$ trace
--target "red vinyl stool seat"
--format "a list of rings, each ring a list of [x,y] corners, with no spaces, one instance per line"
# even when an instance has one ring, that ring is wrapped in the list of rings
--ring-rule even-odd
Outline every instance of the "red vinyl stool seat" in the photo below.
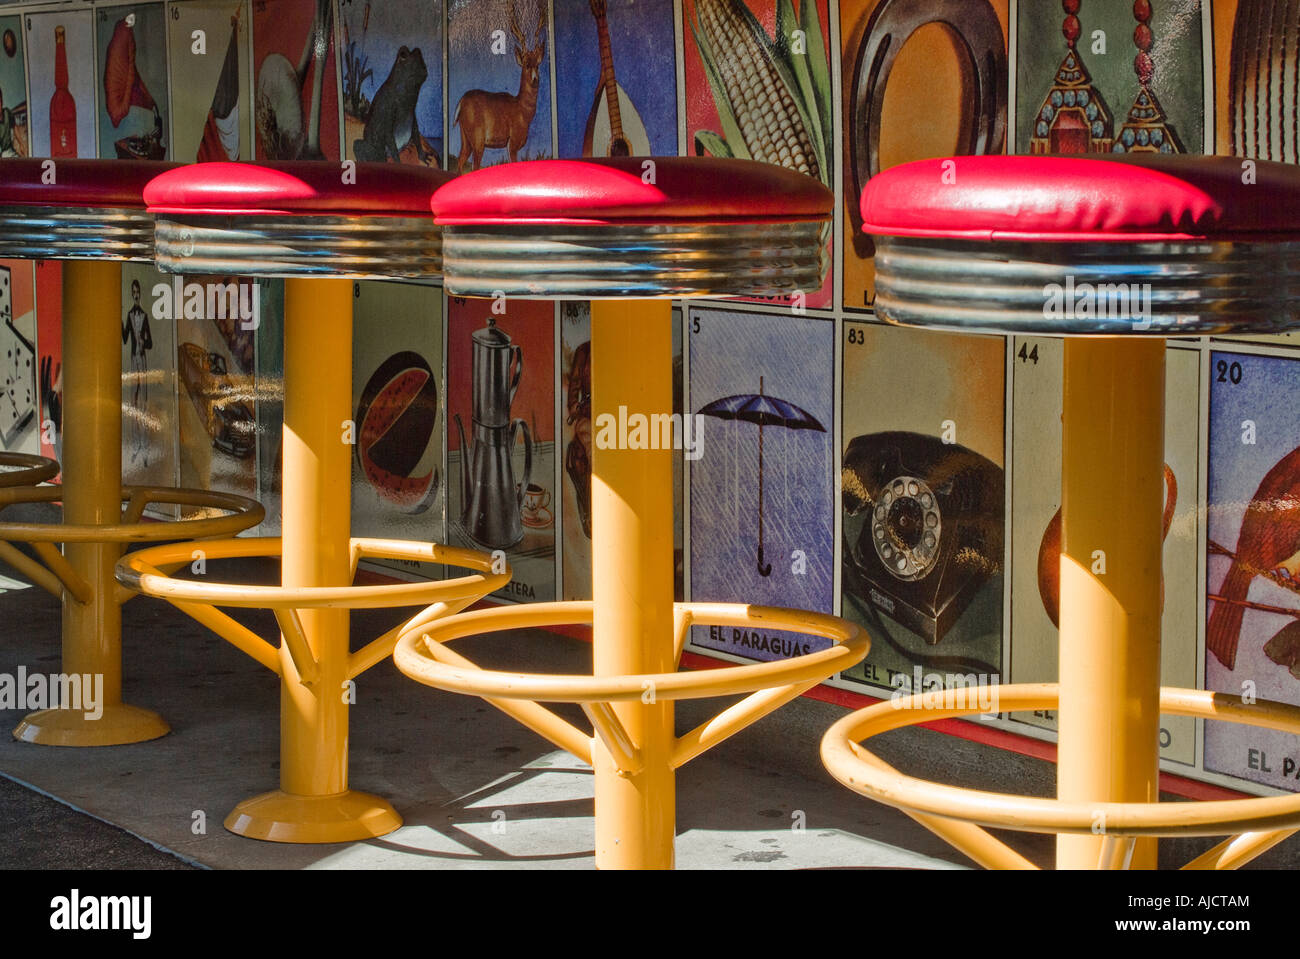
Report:
[[[435,169],[405,165],[295,161],[275,164],[207,163],[178,168],[156,178],[143,193],[151,214],[157,218],[156,261],[164,271],[191,273],[235,273],[246,276],[320,276],[358,278],[435,277],[441,274],[440,234],[428,214],[431,194],[451,176]]]
[[[1197,868],[1230,868],[1248,861],[1300,828],[1300,797],[1220,803],[1157,804],[1159,714],[1167,712],[1300,731],[1300,709],[1273,702],[1247,706],[1235,695],[1160,688],[1161,564],[1165,386],[1163,337],[1184,334],[1277,332],[1300,325],[1300,168],[1228,157],[1139,156],[982,156],[928,160],[888,169],[868,182],[860,201],[864,227],[876,240],[877,313],[891,323],[945,330],[1064,335],[1060,678],[1056,686],[994,685],[967,691],[967,702],[1002,702],[1006,710],[1060,707],[1057,799],[1032,800],[930,784],[901,775],[857,744],[860,739],[889,729],[983,710],[926,708],[924,695],[859,711],[837,723],[823,739],[822,758],[835,777],[856,791],[903,810],[987,866],[1020,867],[1029,864],[980,825],[1058,834],[1057,865],[1061,868],[1155,866],[1154,835],[1242,833],[1195,860]]]
[[[877,311],[889,322],[948,329],[1045,334],[1124,333],[1163,335],[1279,332],[1297,324],[1297,245],[1300,241],[1300,167],[1221,157],[1127,155],[1123,157],[984,156],[922,161],[895,167],[870,181],[860,202],[865,231],[877,237]],[[1066,285],[1149,284],[1150,317],[1111,310],[1087,317],[1075,308],[1052,315],[1043,288]]]
[[[596,862],[599,867],[669,868],[674,862],[675,768],[867,654],[870,642],[861,628],[834,617],[794,610],[727,604],[674,604],[671,450],[616,450],[597,447],[592,454],[593,603],[536,603],[501,611],[463,614],[408,626],[393,656],[400,670],[426,685],[481,697],[592,764],[596,780]],[[515,163],[470,173],[445,186],[434,196],[433,211],[443,233],[446,289],[454,295],[592,299],[592,417],[628,409],[668,415],[672,412],[671,296],[784,295],[820,288],[827,266],[826,241],[835,200],[820,182],[788,170],[750,161],[643,157]],[[543,676],[483,671],[446,645],[466,635],[506,629],[592,623],[594,676]],[[812,634],[830,640],[828,648],[778,663],[679,673],[680,657],[691,622]],[[743,692],[752,694],[689,734],[674,736],[672,700]],[[579,702],[594,728],[589,737],[545,708],[540,702]]]
[[[114,745],[156,738],[169,730],[158,714],[121,703],[120,602],[111,572],[125,542],[148,542],[234,534],[260,523],[263,508],[251,499],[196,490],[121,485],[121,343],[120,339],[121,261],[151,261],[154,225],[141,196],[146,183],[171,165],[143,161],[15,158],[0,160],[0,258],[63,260],[63,402],[62,487],[36,486],[58,473],[59,465],[47,460],[31,472],[9,473],[0,484],[0,509],[19,503],[63,503],[63,521],[58,523],[0,522],[0,558],[63,601],[63,668],[68,672],[104,674],[105,715],[93,722],[70,710],[47,710],[26,717],[13,732],[18,739],[49,745]],[[178,522],[141,522],[143,511],[149,503],[180,504],[199,510],[200,518]],[[35,557],[15,548],[14,541],[29,544]]]
[[[438,191],[433,206],[437,223],[445,228],[446,254],[457,259],[453,293],[470,296],[508,295],[526,297],[642,298],[674,296],[783,295],[819,287],[827,266],[825,246],[831,193],[815,179],[764,163],[706,158],[665,157],[591,160],[545,160],[487,168],[453,181]]]
[[[400,626],[351,651],[347,609],[432,605],[436,613],[457,612],[510,581],[509,567],[488,554],[427,543],[351,538],[351,447],[344,428],[352,422],[353,279],[438,278],[441,270],[440,232],[428,214],[432,195],[449,176],[436,169],[378,163],[291,162],[275,164],[209,163],[168,171],[148,184],[143,194],[156,221],[155,260],[166,273],[285,277],[283,484],[283,536],[211,543],[207,554],[217,558],[280,557],[280,585],[251,587],[212,581],[188,582],[170,576],[183,563],[164,546],[130,555],[117,566],[120,584],[172,603],[277,674],[282,682],[280,788],[243,801],[225,819],[227,829],[249,838],[302,843],[351,841],[383,835],[401,826],[401,817],[385,798],[349,789],[348,701],[339,691],[391,653]],[[468,568],[471,575],[397,587],[365,587],[354,583],[358,562],[364,558],[396,558]],[[280,629],[279,645],[244,628],[218,606],[273,609]]]

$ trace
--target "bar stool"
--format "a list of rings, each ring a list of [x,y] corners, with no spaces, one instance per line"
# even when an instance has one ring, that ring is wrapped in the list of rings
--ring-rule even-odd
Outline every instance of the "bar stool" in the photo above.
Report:
[[[857,711],[833,725],[822,740],[822,760],[837,779],[861,794],[901,809],[986,866],[1023,869],[1032,865],[980,826],[1057,834],[1057,868],[1154,868],[1156,836],[1237,834],[1189,864],[1191,868],[1233,868],[1255,857],[1300,827],[1300,795],[1227,801],[1158,803],[1158,715],[1169,713],[1300,733],[1300,708],[1205,691],[1160,688],[1160,661],[1165,337],[1181,335],[1283,331],[1300,325],[1300,168],[1221,157],[1162,157],[968,157],[911,163],[883,172],[867,184],[860,203],[867,231],[876,236],[877,310],[890,323],[939,329],[1064,335],[1060,683],[990,686],[933,709],[933,694],[917,694]],[[922,722],[986,711],[990,698],[1001,711],[1059,708],[1058,798],[1041,799],[959,789],[902,775],[858,744],[866,737]]]
[[[281,586],[252,586],[174,579],[169,574],[189,562],[189,553],[168,546],[148,549],[124,557],[116,573],[123,586],[171,602],[281,677],[281,788],[243,801],[224,821],[227,829],[249,838],[303,843],[352,841],[387,834],[402,822],[387,800],[348,787],[348,690],[356,677],[391,654],[400,625],[353,653],[349,645],[349,609],[433,605],[434,614],[460,610],[510,581],[509,565],[486,554],[421,542],[350,538],[351,450],[346,430],[352,416],[352,279],[438,277],[441,269],[441,236],[428,215],[430,197],[448,175],[421,167],[374,164],[292,162],[274,165],[209,163],[168,171],[147,186],[144,197],[156,219],[156,261],[164,272],[285,277],[285,381],[282,537],[228,540],[204,546],[208,559],[262,556],[281,557]],[[455,579],[412,584],[352,586],[360,559],[369,557],[435,562],[478,571]],[[278,649],[219,610],[219,606],[271,609],[283,633]]]
[[[47,745],[100,746],[141,742],[167,734],[168,725],[157,713],[122,703],[121,604],[132,596],[113,580],[113,569],[125,543],[231,536],[262,521],[262,506],[248,498],[199,490],[121,485],[121,263],[152,259],[152,221],[143,208],[142,189],[166,165],[131,161],[8,159],[0,161],[0,258],[63,260],[64,429],[62,486],[37,486],[58,473],[45,458],[8,456],[8,461],[27,468],[0,481],[0,509],[18,503],[63,503],[63,523],[0,522],[0,557],[63,601],[62,669],[65,673],[103,675],[104,715],[88,720],[80,709],[48,709],[26,716],[12,734],[20,740]],[[175,522],[143,522],[143,512],[151,503],[195,507],[197,518]],[[29,543],[40,561],[12,546],[15,541]]]
[[[393,656],[400,670],[426,685],[482,697],[595,767],[596,863],[603,868],[671,868],[674,858],[676,768],[840,670],[864,659],[870,644],[864,632],[849,622],[819,613],[732,604],[673,604],[672,443],[596,445],[592,466],[593,602],[539,603],[415,621],[405,630]],[[433,199],[436,222],[444,226],[446,286],[455,295],[547,299],[592,298],[592,422],[672,413],[671,297],[783,294],[819,288],[827,266],[821,231],[832,215],[833,195],[818,182],[791,171],[757,162],[670,157],[512,163],[468,174],[443,187]],[[465,635],[560,624],[593,624],[594,675],[535,675],[481,670],[446,644]],[[676,672],[691,624],[791,630],[832,640],[827,648],[789,660],[687,673]],[[684,736],[674,736],[673,700],[751,694]],[[579,702],[596,732],[592,738],[539,703]]]

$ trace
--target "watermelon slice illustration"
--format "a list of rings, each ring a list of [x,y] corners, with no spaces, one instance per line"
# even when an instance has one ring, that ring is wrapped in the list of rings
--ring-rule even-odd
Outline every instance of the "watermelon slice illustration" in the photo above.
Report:
[[[357,433],[356,454],[365,477],[382,498],[413,514],[425,511],[432,503],[439,484],[438,469],[419,471],[434,438],[438,411],[438,387],[431,368],[423,357],[413,351],[400,351],[387,358],[370,378],[362,392],[356,413]]]

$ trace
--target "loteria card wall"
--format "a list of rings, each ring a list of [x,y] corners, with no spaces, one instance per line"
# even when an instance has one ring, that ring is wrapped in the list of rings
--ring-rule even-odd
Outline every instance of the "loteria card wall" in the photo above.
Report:
[[[867,624],[876,640],[869,659],[830,684],[871,698],[975,675],[1008,682],[1049,681],[1057,674],[1061,341],[1036,337],[964,336],[887,327],[874,316],[873,248],[857,216],[857,195],[875,172],[914,158],[1000,152],[1208,152],[1300,163],[1294,81],[1300,69],[1300,0],[722,0],[109,0],[5,4],[0,20],[0,155],[142,157],[183,161],[304,158],[422,163],[463,171],[508,161],[612,154],[702,154],[782,163],[819,179],[837,192],[837,219],[825,239],[833,266],[822,288],[777,301],[688,301],[674,312],[684,444],[677,461],[678,593],[688,599],[778,603],[832,612]],[[417,536],[506,551],[518,576],[499,601],[536,601],[589,596],[592,426],[588,304],[448,299],[436,283],[361,283],[356,286],[354,525],[359,534]],[[1300,334],[1182,339],[1168,343],[1163,681],[1300,703],[1300,419]],[[167,277],[132,266],[122,286],[124,467],[133,479],[255,492],[268,506],[267,533],[279,526],[283,285],[241,283],[258,312],[214,318],[178,309]],[[9,345],[0,447],[59,453],[62,371],[58,264],[0,263],[0,327]],[[1292,737],[1171,717],[1162,724],[1162,760],[1167,771],[1256,792],[1300,789],[1300,748]],[[944,514],[932,567],[899,573],[875,549],[873,476],[910,475]],[[786,634],[708,628],[690,637],[694,650],[723,659],[766,660],[813,648],[814,640]],[[509,449],[495,450],[491,483],[472,426],[488,376],[498,385],[491,412],[511,424]],[[782,427],[728,419],[720,399],[758,393],[789,408]],[[1051,740],[1056,717],[1047,712],[970,723],[972,737],[992,727]],[[438,576],[438,569],[400,567],[389,576]]]

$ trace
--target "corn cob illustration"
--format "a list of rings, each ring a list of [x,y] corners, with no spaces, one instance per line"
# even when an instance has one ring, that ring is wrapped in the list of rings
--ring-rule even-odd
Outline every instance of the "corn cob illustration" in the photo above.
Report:
[[[696,23],[691,25],[724,129],[723,138],[706,130],[696,134],[700,145],[714,154],[738,156],[780,165],[826,181],[824,128],[810,83],[796,81],[787,43],[779,22],[777,40],[770,38],[741,0],[695,0]],[[813,0],[804,0],[805,10],[815,16]],[[794,21],[789,0],[783,0],[782,8],[791,10],[790,22]],[[812,41],[820,45],[820,30]]]

